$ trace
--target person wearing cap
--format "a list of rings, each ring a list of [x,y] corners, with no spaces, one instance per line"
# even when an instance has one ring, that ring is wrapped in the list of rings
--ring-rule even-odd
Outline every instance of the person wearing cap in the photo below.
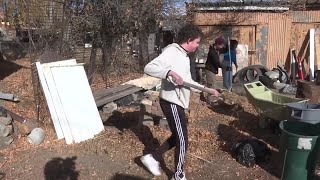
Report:
[[[215,77],[217,73],[218,75],[218,69],[221,68],[221,63],[219,59],[220,54],[223,49],[224,49],[226,45],[225,41],[223,37],[216,38],[214,44],[210,45],[209,50],[207,57],[207,59],[205,65],[206,78],[207,82],[207,87],[214,87],[215,85]]]

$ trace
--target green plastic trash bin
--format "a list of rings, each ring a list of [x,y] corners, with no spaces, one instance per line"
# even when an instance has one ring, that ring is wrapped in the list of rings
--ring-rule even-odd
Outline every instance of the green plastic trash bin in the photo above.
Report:
[[[280,147],[281,160],[282,164],[282,180],[309,180],[313,179],[317,155],[319,147],[318,137],[320,134],[320,124],[312,124],[300,121],[282,121],[279,126],[281,130]]]

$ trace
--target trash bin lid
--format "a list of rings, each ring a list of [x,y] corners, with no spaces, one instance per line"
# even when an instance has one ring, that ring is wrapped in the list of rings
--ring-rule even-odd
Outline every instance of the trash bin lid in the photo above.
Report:
[[[315,124],[311,124],[306,122],[300,121],[290,121],[284,120],[286,121],[281,121],[279,125],[280,129],[285,132],[291,136],[302,137],[306,137],[317,138],[320,134],[320,123]]]

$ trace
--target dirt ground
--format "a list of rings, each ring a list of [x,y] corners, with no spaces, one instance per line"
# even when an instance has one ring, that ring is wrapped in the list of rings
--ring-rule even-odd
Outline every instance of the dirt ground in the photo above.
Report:
[[[110,116],[105,116],[102,112],[102,118],[105,123],[105,131],[90,140],[78,144],[66,145],[64,140],[57,140],[52,125],[46,121],[40,125],[46,131],[46,137],[44,142],[38,146],[29,144],[24,136],[18,131],[13,134],[14,142],[0,151],[0,179],[43,179],[50,180],[79,179],[88,180],[92,179],[133,180],[153,179],[158,180],[170,179],[173,172],[173,150],[167,152],[161,165],[163,173],[160,177],[153,177],[141,164],[139,160],[140,156],[157,148],[170,134],[168,130],[155,126],[142,126],[139,120],[140,110],[138,105],[133,104],[129,106],[122,106]],[[237,102],[241,103],[242,110],[236,112],[232,106],[220,104],[211,106],[204,102],[191,102],[191,108],[195,113],[195,117],[189,119],[189,145],[185,168],[187,179],[201,180],[242,179],[266,179],[271,180],[280,178],[279,157],[278,149],[279,135],[268,129],[258,128],[258,117],[254,109],[245,97],[237,96]],[[28,119],[36,119],[37,115],[35,106],[30,64],[27,59],[21,59],[14,62],[0,62],[0,91],[18,95],[21,101],[17,103],[0,100],[0,104],[22,116]],[[271,158],[267,161],[256,165],[252,168],[248,168],[238,163],[231,155],[231,148],[237,141],[251,137],[260,139],[265,142],[272,151]],[[111,75],[109,81],[112,86],[141,76],[141,74],[133,73],[120,77]],[[94,77],[92,88],[93,91],[103,88],[104,84],[101,75],[97,73]]]

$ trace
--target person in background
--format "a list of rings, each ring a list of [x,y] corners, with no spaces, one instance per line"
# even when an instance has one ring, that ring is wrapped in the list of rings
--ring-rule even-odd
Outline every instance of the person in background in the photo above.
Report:
[[[153,175],[157,176],[161,175],[159,163],[163,158],[164,153],[174,147],[175,147],[175,172],[171,180],[186,180],[185,174],[183,171],[183,167],[186,155],[186,151],[188,146],[188,140],[187,121],[185,111],[189,107],[190,95],[190,88],[183,86],[183,82],[187,82],[207,89],[215,96],[219,96],[220,94],[217,89],[208,88],[192,80],[190,70],[190,60],[187,53],[194,52],[198,47],[201,39],[202,33],[199,27],[194,25],[189,24],[181,28],[176,41],[178,43],[173,43],[167,46],[160,55],[146,65],[144,71],[148,75],[162,79],[160,94],[160,106],[168,122],[172,134],[156,151],[149,154],[143,155],[140,159],[143,164]]]
[[[214,44],[210,45],[209,50],[207,57],[206,63],[205,64],[205,68],[207,84],[208,87],[214,87],[215,85],[215,77],[217,73],[218,75],[218,69],[221,68],[221,63],[219,59],[220,54],[223,49],[226,45],[225,40],[222,38],[224,37],[220,37],[216,39],[215,40]]]
[[[234,64],[237,69],[238,67],[236,59],[236,49],[238,45],[238,41],[236,40],[230,40],[230,50],[224,54],[224,58],[222,62],[222,67],[223,85],[225,89],[231,90],[232,86],[232,75],[233,77],[232,70],[232,64]]]

